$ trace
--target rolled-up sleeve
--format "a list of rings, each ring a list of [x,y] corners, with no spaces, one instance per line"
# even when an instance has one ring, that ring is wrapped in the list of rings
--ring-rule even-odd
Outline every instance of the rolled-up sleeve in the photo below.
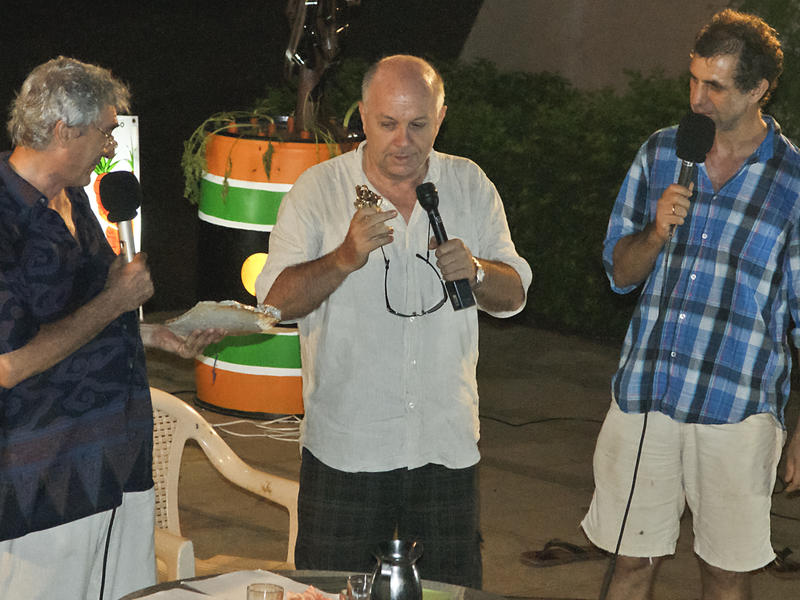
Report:
[[[620,239],[643,230],[650,221],[650,213],[648,203],[648,183],[647,179],[648,169],[647,165],[648,143],[645,143],[640,149],[624,180],[617,197],[610,217],[602,255],[605,270],[613,291],[620,294],[626,294],[636,289],[637,285],[631,285],[623,287],[617,286],[614,281],[613,274],[614,267],[613,260],[614,249]]]

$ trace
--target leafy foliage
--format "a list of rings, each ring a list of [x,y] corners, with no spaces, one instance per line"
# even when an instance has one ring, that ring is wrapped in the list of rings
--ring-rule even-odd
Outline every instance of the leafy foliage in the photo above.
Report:
[[[434,59],[446,82],[448,112],[436,144],[438,150],[469,157],[479,164],[493,181],[502,195],[516,247],[533,267],[534,280],[523,319],[536,324],[601,339],[619,340],[625,331],[637,294],[619,296],[611,292],[600,259],[609,214],[621,183],[639,146],[657,129],[677,123],[688,107],[688,77],[669,78],[660,73],[628,73],[628,88],[622,93],[577,90],[567,79],[550,73],[503,72],[487,61],[442,63]],[[741,9],[758,14],[780,32],[785,56],[784,76],[766,112],[775,115],[789,138],[800,138],[800,117],[795,109],[800,103],[800,18],[800,0],[745,0],[738,3]],[[363,60],[349,59],[341,63],[322,85],[325,104],[320,109],[320,122],[332,123],[331,115],[344,115],[360,95],[360,81],[368,65]],[[269,90],[259,109],[280,107],[276,114],[291,114],[297,93],[290,88]],[[195,136],[186,144],[194,158],[183,166],[186,171],[205,169],[197,157],[204,138]]]
[[[779,81],[778,88],[769,103],[766,112],[774,116],[781,125],[783,133],[796,142],[800,139],[800,115],[797,110],[800,93],[800,42],[800,0],[747,0],[736,3],[738,9],[758,15],[778,31],[784,55],[784,72]]]
[[[639,146],[656,129],[676,123],[687,109],[687,80],[669,79],[658,73],[646,76],[630,72],[628,89],[623,95],[607,90],[582,92],[560,76],[548,73],[502,72],[486,61],[471,63],[451,63],[441,68],[447,87],[448,113],[436,145],[439,150],[469,157],[479,164],[496,185],[504,201],[516,248],[533,266],[534,279],[525,318],[537,324],[600,338],[619,338],[624,333],[635,298],[631,295],[622,298],[611,292],[601,262],[601,250],[609,215],[620,184]]]
[[[181,165],[184,176],[184,197],[194,204],[199,204],[201,180],[207,169],[206,148],[210,135],[235,128],[251,128],[256,132],[267,123],[272,123],[273,119],[269,114],[269,107],[263,103],[253,109],[245,111],[228,111],[216,113],[208,118],[195,129],[188,140],[184,141],[184,149],[181,159]],[[227,189],[227,178],[224,187]],[[255,119],[255,123],[251,123],[251,119]]]

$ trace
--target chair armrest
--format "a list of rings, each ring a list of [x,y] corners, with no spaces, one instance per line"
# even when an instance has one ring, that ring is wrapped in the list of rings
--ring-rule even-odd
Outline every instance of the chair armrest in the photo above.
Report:
[[[195,577],[195,560],[192,541],[188,539],[171,533],[166,530],[156,527],[154,532],[155,548],[155,553],[157,564],[162,563],[164,568],[158,568],[159,580],[163,572],[167,581]]]

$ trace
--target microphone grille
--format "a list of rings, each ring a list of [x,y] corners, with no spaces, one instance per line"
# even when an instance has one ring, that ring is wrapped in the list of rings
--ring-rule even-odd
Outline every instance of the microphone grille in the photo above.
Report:
[[[688,111],[679,123],[676,139],[676,155],[682,160],[693,163],[703,163],[709,150],[713,145],[715,133],[715,125],[713,120],[707,116]]]
[[[115,171],[105,175],[100,181],[99,192],[99,199],[103,206],[108,212],[108,221],[116,223],[133,219],[136,215],[137,210],[141,204],[142,198],[141,190],[138,180],[133,173],[126,171]]]
[[[433,210],[437,208],[439,199],[437,190],[434,184],[430,182],[426,182],[416,187],[416,194],[419,202],[423,209],[427,211]]]

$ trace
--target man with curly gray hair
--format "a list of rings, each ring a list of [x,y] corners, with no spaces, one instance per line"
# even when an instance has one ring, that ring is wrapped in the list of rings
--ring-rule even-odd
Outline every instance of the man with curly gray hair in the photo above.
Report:
[[[7,598],[45,598],[54,592],[61,598],[116,598],[155,582],[153,547],[154,493],[151,473],[152,417],[143,346],[154,345],[190,358],[224,333],[214,330],[193,332],[187,339],[178,338],[162,326],[139,325],[136,309],[154,293],[144,254],[137,254],[131,262],[115,256],[91,210],[84,190],[99,159],[113,157],[116,145],[112,133],[117,124],[117,112],[129,109],[129,90],[106,69],[61,56],[33,69],[13,103],[8,125],[15,149],[0,156],[0,434],[0,587]]]

